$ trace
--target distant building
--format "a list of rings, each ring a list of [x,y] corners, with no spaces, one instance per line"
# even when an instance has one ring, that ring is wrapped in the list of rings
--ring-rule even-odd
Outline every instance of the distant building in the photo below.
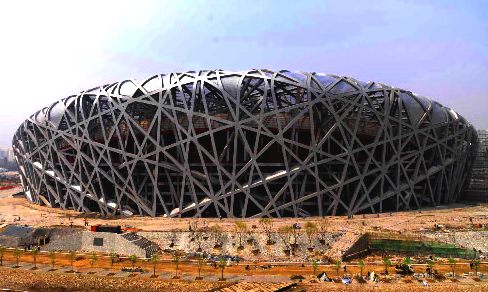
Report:
[[[9,162],[15,162],[15,157],[14,152],[12,148],[8,148],[7,151],[7,158]]]
[[[0,148],[0,168],[4,168],[8,170],[17,170],[18,168],[15,158],[14,152],[12,148]]]

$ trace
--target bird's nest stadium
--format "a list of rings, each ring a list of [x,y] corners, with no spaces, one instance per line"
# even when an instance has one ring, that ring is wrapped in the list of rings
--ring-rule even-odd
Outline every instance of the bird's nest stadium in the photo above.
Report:
[[[461,195],[476,153],[477,141],[475,128],[459,114],[435,101],[408,91],[375,82],[362,82],[351,78],[325,74],[267,70],[231,71],[216,70],[156,75],[142,82],[127,80],[91,89],[58,101],[30,116],[18,129],[13,139],[13,145],[26,197],[35,203],[52,207],[107,214],[183,217],[297,217],[383,212],[415,209],[452,203]]]

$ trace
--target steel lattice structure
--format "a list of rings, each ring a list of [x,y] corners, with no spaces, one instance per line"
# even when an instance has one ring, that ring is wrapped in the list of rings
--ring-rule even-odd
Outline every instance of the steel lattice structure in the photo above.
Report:
[[[91,89],[58,101],[33,115],[20,126],[12,142],[26,194],[31,201],[44,205],[87,212],[94,211],[104,214],[130,214],[174,216],[271,217],[349,214],[395,210],[406,210],[454,202],[462,191],[476,154],[477,141],[475,129],[460,115],[432,100],[401,89],[374,82],[363,83],[351,78],[324,74],[261,70],[233,72],[219,70],[156,75],[143,82],[128,80]]]

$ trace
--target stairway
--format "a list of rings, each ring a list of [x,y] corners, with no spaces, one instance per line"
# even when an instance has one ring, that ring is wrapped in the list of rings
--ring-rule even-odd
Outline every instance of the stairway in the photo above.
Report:
[[[146,251],[146,258],[149,258],[153,255],[159,253],[160,249],[157,245],[144,237],[141,236],[131,232],[120,235],[124,238],[134,244]]]

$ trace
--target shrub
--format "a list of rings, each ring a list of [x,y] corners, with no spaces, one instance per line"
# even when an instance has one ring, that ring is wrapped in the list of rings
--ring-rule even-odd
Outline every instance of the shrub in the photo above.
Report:
[[[293,275],[289,278],[292,280],[301,280],[305,279],[305,277],[301,275]]]
[[[365,281],[363,277],[359,275],[355,275],[354,278],[358,283],[362,284],[366,283],[366,279]]]
[[[435,274],[434,277],[434,279],[438,281],[442,281],[446,279],[446,277],[442,274]]]

